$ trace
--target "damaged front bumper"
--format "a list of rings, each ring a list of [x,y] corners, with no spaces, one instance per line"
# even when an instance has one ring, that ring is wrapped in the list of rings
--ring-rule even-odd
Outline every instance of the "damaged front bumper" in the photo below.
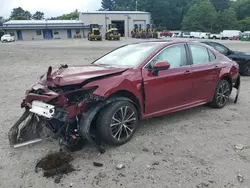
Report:
[[[44,134],[40,134],[45,127],[50,129],[52,127],[46,127],[50,122],[56,120],[59,126],[52,130],[56,139],[56,136],[58,136],[62,129],[68,129],[70,122],[79,118],[90,108],[94,105],[94,106],[105,99],[103,97],[95,95],[89,92],[85,92],[86,88],[81,88],[80,90],[76,90],[76,94],[77,92],[81,92],[82,96],[80,97],[74,98],[74,90],[69,92],[55,92],[41,85],[38,85],[31,88],[33,89],[26,91],[26,96],[22,103],[21,102],[21,107],[25,109],[24,113],[12,127],[9,132],[8,136],[10,145],[16,147],[27,145],[33,143],[40,141],[42,137],[47,136]],[[66,134],[65,132],[62,134]]]
[[[53,119],[51,118],[57,119],[64,122],[65,121],[67,120],[69,113],[68,111],[62,108],[57,108],[56,106],[52,105],[39,101],[33,101],[30,109],[28,110],[31,112],[38,115],[39,116],[43,116],[44,118]]]

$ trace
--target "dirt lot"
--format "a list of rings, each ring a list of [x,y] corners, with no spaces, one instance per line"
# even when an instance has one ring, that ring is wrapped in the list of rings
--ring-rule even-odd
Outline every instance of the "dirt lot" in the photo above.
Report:
[[[8,146],[7,133],[9,129],[21,114],[20,103],[27,88],[36,81],[39,75],[45,72],[49,65],[58,66],[66,63],[71,65],[78,64],[86,64],[110,50],[125,43],[133,42],[132,38],[128,40],[124,39],[120,42],[90,42],[86,40],[56,41],[40,41],[18,42],[6,44],[0,44],[0,96],[1,100],[0,107],[0,188],[23,188],[32,187],[36,188],[69,187],[72,182],[72,187],[91,188],[97,187],[160,188],[200,188],[207,187],[211,188],[232,187],[246,188],[250,186],[250,118],[249,114],[250,96],[250,78],[243,77],[240,99],[238,104],[233,104],[233,95],[229,104],[223,110],[215,110],[204,106],[161,117],[155,118],[141,122],[141,125],[131,141],[123,146],[115,148],[108,148],[105,154],[99,155],[95,148],[89,147],[73,154],[75,158],[73,165],[80,170],[64,177],[60,184],[55,184],[53,180],[44,178],[41,173],[35,174],[34,169],[37,161],[49,152],[58,150],[58,144],[54,141],[48,141],[29,147],[13,149]],[[233,49],[238,50],[250,51],[250,43],[225,41],[226,45]],[[234,144],[243,144],[246,148],[235,151]],[[115,169],[117,164],[124,164],[126,168],[119,170]],[[93,162],[102,162],[104,167],[94,167]],[[239,182],[237,178],[238,173],[244,177],[243,182]]]

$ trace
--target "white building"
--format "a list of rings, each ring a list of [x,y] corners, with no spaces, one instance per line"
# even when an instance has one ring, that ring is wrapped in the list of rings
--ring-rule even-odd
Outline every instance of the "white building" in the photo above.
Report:
[[[48,39],[46,40],[53,39],[63,39],[80,38],[84,38],[88,36],[84,35],[88,32],[89,28],[89,27],[85,25],[82,21],[78,20],[10,20],[12,21],[5,22],[2,27],[3,31],[6,33],[10,34],[15,37],[16,40],[39,40]]]
[[[93,11],[91,12],[84,12],[80,13],[79,18],[79,20],[83,21],[86,25],[94,24],[98,24],[101,25],[101,31],[103,35],[107,32],[110,23],[111,24],[116,24],[118,29],[122,35],[126,37],[130,37],[131,30],[134,28],[134,24],[142,24],[142,28],[146,30],[146,25],[151,23],[151,15],[149,12],[133,11]]]

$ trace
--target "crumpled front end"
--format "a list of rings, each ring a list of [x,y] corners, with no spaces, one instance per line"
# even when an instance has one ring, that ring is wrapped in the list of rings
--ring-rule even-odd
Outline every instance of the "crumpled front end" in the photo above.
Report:
[[[59,138],[60,142],[61,143],[68,146],[69,144],[73,145],[81,140],[81,135],[78,130],[80,120],[83,113],[104,99],[103,97],[92,94],[98,87],[85,88],[80,85],[75,85],[59,87],[55,87],[47,86],[37,83],[30,89],[26,91],[25,98],[21,104],[21,108],[25,109],[24,113],[9,131],[9,142],[11,146],[18,147],[41,141],[45,136],[49,136],[42,130],[47,129],[53,133],[54,138]]]

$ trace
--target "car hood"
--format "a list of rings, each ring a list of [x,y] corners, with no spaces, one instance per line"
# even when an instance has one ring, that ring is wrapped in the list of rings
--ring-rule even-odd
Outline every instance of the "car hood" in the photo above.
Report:
[[[127,70],[127,68],[121,68],[111,67],[92,65],[87,65],[85,66],[77,66],[65,67],[61,67],[58,69],[54,70],[53,71],[51,67],[49,67],[47,74],[41,77],[39,83],[44,84],[50,86],[64,86],[69,85],[80,84],[87,81],[88,82],[92,80],[101,79],[105,77],[111,76],[122,73],[123,72]]]

